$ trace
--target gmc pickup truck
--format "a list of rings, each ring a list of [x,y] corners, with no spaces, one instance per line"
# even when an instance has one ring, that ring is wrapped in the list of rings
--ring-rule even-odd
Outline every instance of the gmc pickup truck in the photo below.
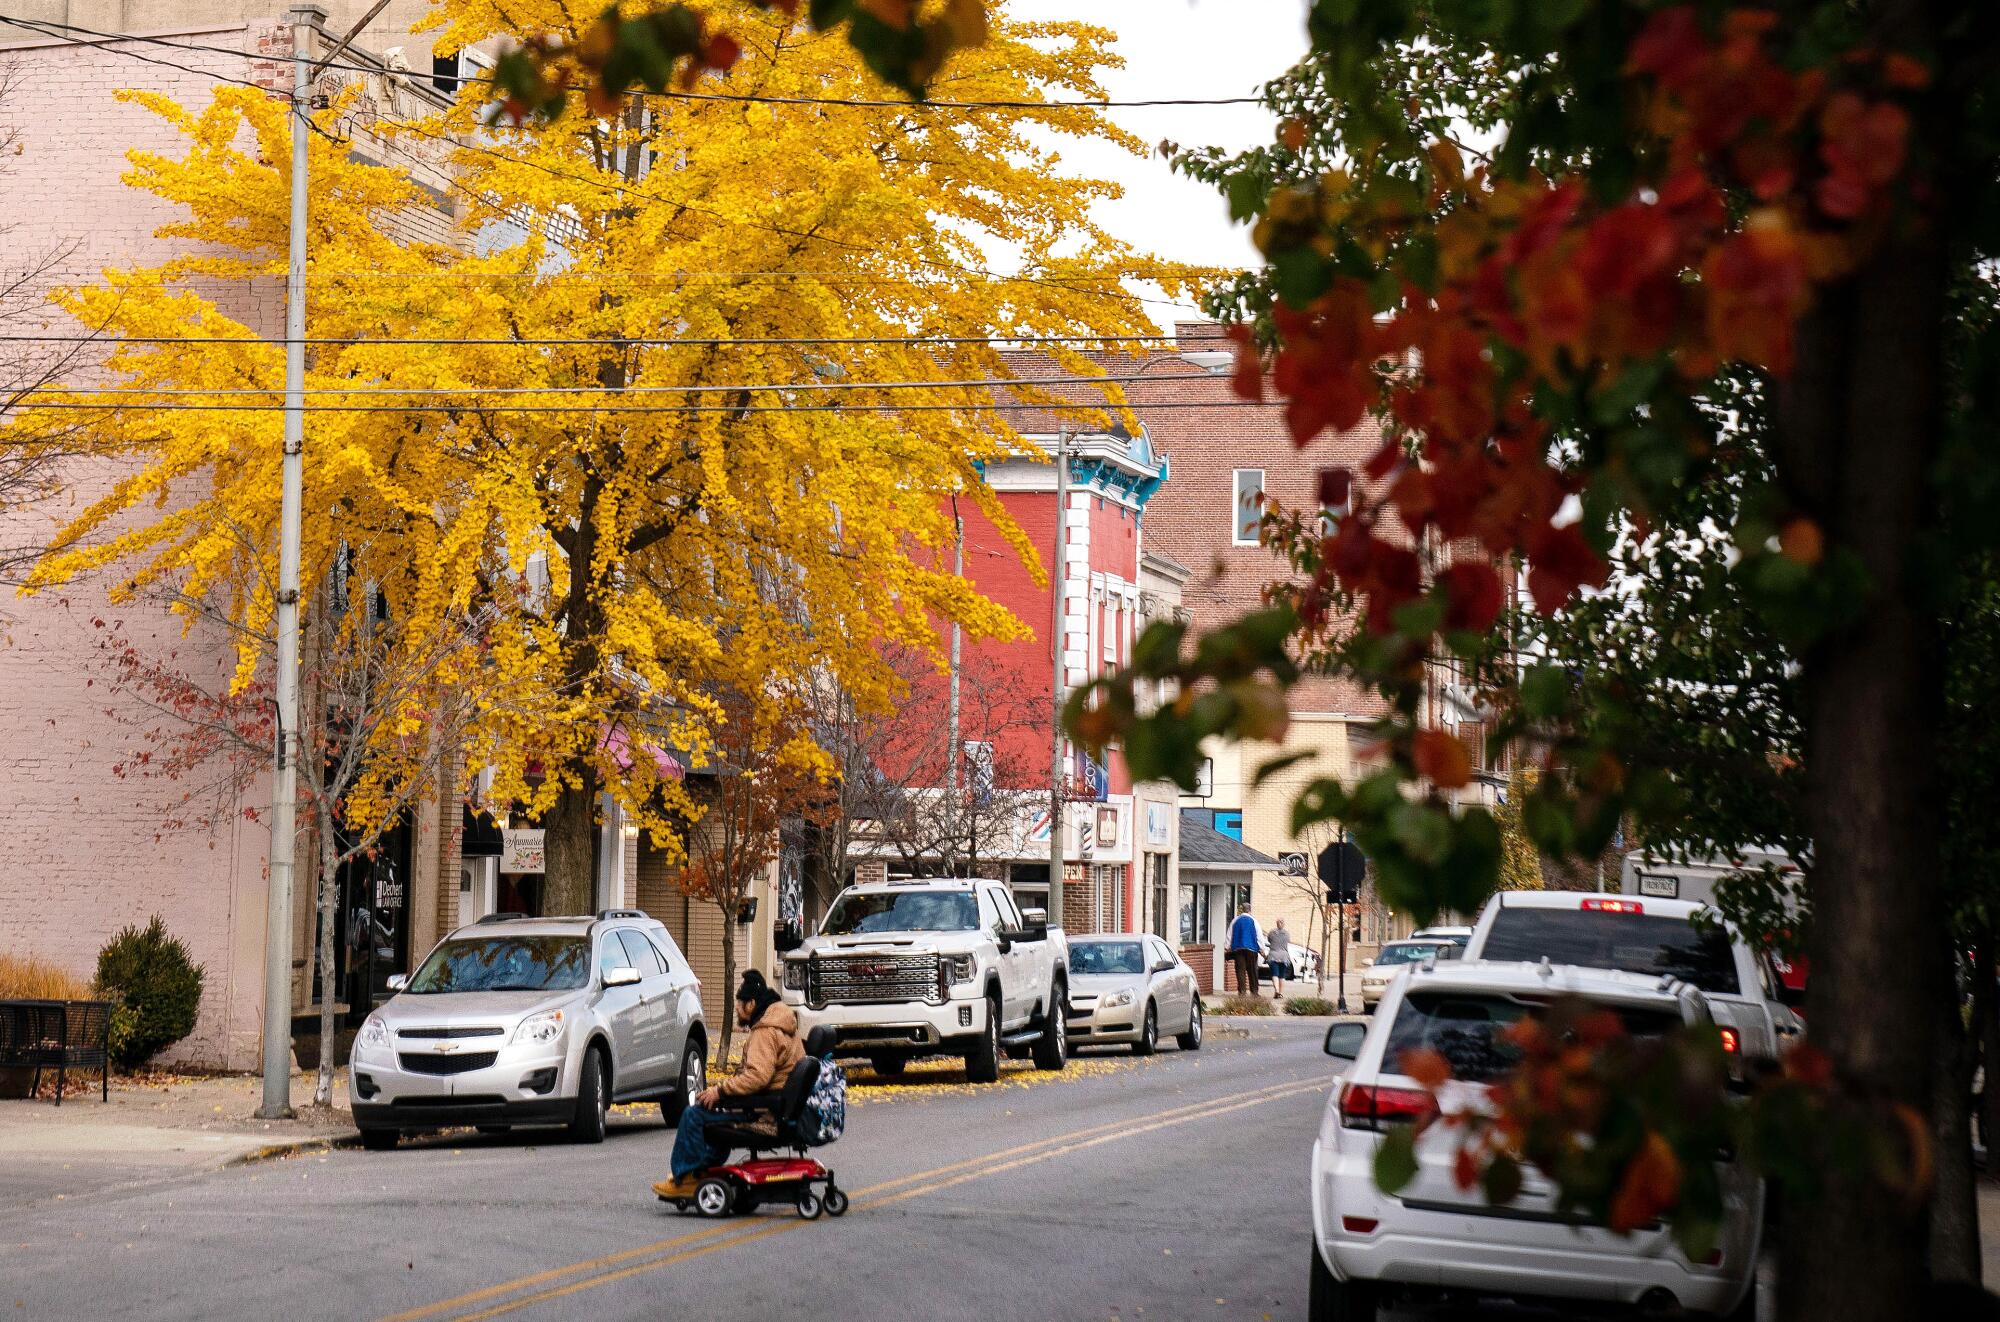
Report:
[[[836,897],[817,933],[784,954],[782,995],[799,1016],[802,1035],[821,1025],[832,1026],[840,1053],[867,1057],[879,1073],[898,1074],[912,1058],[962,1054],[969,1082],[995,1082],[1002,1053],[1031,1054],[1038,1069],[1056,1071],[1066,1066],[1067,948],[1065,937],[1039,910],[1020,911],[1003,883],[981,879],[899,879],[852,886]]]

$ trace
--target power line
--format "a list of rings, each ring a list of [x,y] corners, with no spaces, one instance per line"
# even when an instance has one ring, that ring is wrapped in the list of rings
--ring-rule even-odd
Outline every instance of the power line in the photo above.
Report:
[[[648,100],[797,105],[803,106],[936,111],[966,110],[1039,112],[1078,109],[1114,109],[1180,107],[1215,107],[1265,103],[1260,96],[1083,99],[1064,101],[1007,100],[906,100],[664,90],[632,89],[626,94]],[[107,32],[50,20],[18,19],[0,13],[0,24],[13,24],[34,30],[51,28],[101,39],[76,44],[102,46],[108,41],[131,41],[180,50],[222,54],[263,61],[271,56],[220,45],[133,34]],[[315,62],[320,69],[338,69],[385,77],[407,77],[417,80],[438,76],[350,61]],[[453,83],[497,85],[497,79],[486,75],[455,73],[447,76]]]
[[[548,395],[616,395],[785,392],[790,391],[887,391],[944,389],[1017,389],[1058,385],[1093,385],[1218,379],[1208,372],[1166,375],[1083,375],[1036,378],[994,378],[939,380],[781,382],[674,385],[598,386],[401,387],[387,384],[344,387],[303,387],[310,395],[384,395],[430,397]],[[283,386],[193,388],[112,385],[67,388],[45,387],[26,393],[52,393],[72,395],[120,395],[221,397],[283,394]],[[1030,403],[1019,407],[1049,407]]]
[[[815,413],[874,415],[933,412],[1081,412],[1108,413],[1125,406],[1138,413],[1171,409],[1274,408],[1270,403],[1232,399],[1209,402],[1173,401],[1122,406],[1071,401],[1057,403],[970,401],[962,403],[891,405],[859,404],[733,405],[631,405],[545,406],[533,404],[466,405],[306,405],[303,410],[310,413],[462,414],[496,412],[524,412],[542,415],[604,414]],[[89,412],[283,412],[283,404],[115,403],[80,403],[65,401],[26,401],[11,408]]]
[[[594,338],[307,337],[298,342],[314,346],[410,345],[415,346],[531,346],[611,348],[748,347],[878,345],[913,346],[978,344],[1107,343],[1174,342],[1174,335],[1157,334],[1101,334],[946,336],[766,337],[718,337],[692,338],[643,336]],[[0,335],[0,343],[102,343],[116,345],[222,344],[279,346],[290,342],[286,339],[242,336],[131,337],[103,334],[43,335]]]
[[[51,36],[61,35],[44,30],[51,27],[85,33],[105,40],[75,42],[76,45],[103,48],[115,41],[144,41],[174,49],[195,51],[220,49],[195,46],[182,46],[175,43],[123,34],[96,32],[89,29],[73,28],[66,24],[16,18],[0,14],[0,24],[10,24]],[[280,97],[273,89],[258,83],[209,70],[198,69],[169,60],[151,57],[133,51],[112,51],[117,54],[199,77],[241,86]],[[219,51],[249,59],[266,58],[239,51]]]

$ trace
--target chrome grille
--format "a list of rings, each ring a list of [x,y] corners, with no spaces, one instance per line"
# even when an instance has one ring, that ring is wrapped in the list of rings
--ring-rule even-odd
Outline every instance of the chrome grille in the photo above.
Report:
[[[937,1004],[943,1000],[937,956],[930,954],[914,955],[857,955],[820,957],[808,963],[807,996],[811,1005],[924,1001]]]

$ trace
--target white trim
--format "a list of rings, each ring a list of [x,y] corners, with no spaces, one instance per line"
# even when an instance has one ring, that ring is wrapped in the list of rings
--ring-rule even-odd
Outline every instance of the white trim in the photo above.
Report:
[[[1247,541],[1240,536],[1244,525],[1245,510],[1242,495],[1241,475],[1252,473],[1257,474],[1257,491],[1261,493],[1266,491],[1267,469],[1260,468],[1235,468],[1231,470],[1230,503],[1232,517],[1231,528],[1231,545],[1240,547],[1259,545],[1259,539],[1254,535]]]

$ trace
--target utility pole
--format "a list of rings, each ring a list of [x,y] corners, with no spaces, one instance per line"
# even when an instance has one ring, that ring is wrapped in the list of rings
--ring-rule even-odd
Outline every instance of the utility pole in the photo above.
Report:
[[[1055,453],[1056,478],[1055,483],[1056,504],[1053,565],[1051,571],[1052,599],[1052,654],[1051,789],[1050,812],[1049,917],[1052,924],[1063,924],[1064,853],[1063,743],[1061,724],[1063,697],[1064,605],[1067,497],[1067,424],[1059,424]]]
[[[1338,854],[1336,919],[1339,926],[1338,942],[1339,964],[1336,1010],[1339,1015],[1349,1013],[1345,989],[1348,923],[1347,908],[1349,855],[1343,846]],[[1344,846],[1348,840],[1344,824],[1339,831],[1339,843]]]
[[[951,628],[948,727],[949,737],[947,803],[963,803],[970,818],[970,800],[958,799],[960,779],[961,739],[961,687],[962,625],[954,619]],[[964,575],[964,532],[963,521],[954,495],[953,510],[955,537],[954,575],[962,580]],[[971,868],[968,860],[967,875],[971,876]]]
[[[275,751],[267,911],[262,1104],[256,1113],[261,1119],[290,1116],[291,999],[292,973],[291,938],[299,721],[298,672],[302,496],[303,404],[308,146],[311,75],[307,49],[327,12],[314,4],[291,8],[293,51],[292,160],[286,312],[285,393],[277,597],[275,694],[278,726]]]

